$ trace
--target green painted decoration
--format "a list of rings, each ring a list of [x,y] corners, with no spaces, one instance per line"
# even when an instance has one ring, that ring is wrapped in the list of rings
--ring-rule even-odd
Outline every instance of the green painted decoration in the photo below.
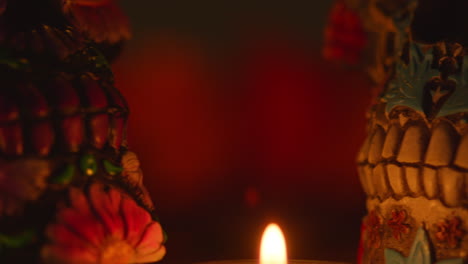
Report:
[[[164,229],[163,232],[163,244],[167,242],[168,238],[168,235],[166,231]]]
[[[98,168],[96,159],[93,155],[89,154],[87,154],[83,156],[80,161],[80,168],[83,173],[88,176],[92,176],[96,174],[97,172],[97,168]]]
[[[118,174],[122,172],[123,170],[123,168],[119,166],[114,164],[111,162],[107,160],[104,160],[103,163],[105,169],[108,174],[113,176]]]
[[[20,248],[25,246],[29,244],[34,240],[36,236],[35,231],[31,230],[27,230],[17,235],[10,235],[0,234],[0,245],[5,248]]]
[[[423,52],[420,44],[412,44],[410,48],[410,61],[409,65],[405,65],[401,62],[396,65],[396,71],[395,78],[389,84],[388,89],[389,89],[382,99],[387,103],[386,109],[387,113],[390,113],[392,109],[398,106],[405,106],[413,109],[418,112],[423,113],[423,88],[431,78],[439,76],[439,71],[431,67],[433,59],[432,48],[428,52]]]
[[[56,184],[61,184],[65,185],[70,183],[73,178],[76,169],[74,164],[67,164],[56,176],[51,178],[50,182]]]
[[[12,54],[13,53],[4,47],[0,47],[0,65],[5,65],[11,68],[11,69],[22,70],[29,70],[30,66],[29,60],[25,58],[18,58],[12,55]]]

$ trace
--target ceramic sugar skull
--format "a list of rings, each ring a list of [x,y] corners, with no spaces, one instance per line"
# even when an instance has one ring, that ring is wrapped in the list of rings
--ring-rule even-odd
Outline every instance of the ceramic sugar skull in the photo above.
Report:
[[[155,210],[142,181],[142,174],[137,156],[128,150],[126,142],[126,124],[128,116],[128,108],[124,99],[114,85],[106,51],[101,47],[117,45],[128,36],[125,19],[115,1],[54,1],[2,0],[0,20],[0,241],[0,263],[81,264],[114,264],[151,263],[159,260],[165,255],[165,235],[155,215]],[[114,22],[105,27],[100,24],[110,21]]]
[[[345,3],[349,10],[359,16],[369,39],[367,50],[361,62],[374,81],[379,94],[369,111],[368,136],[358,156],[358,164],[360,179],[367,198],[367,215],[363,220],[360,263],[466,263],[468,250],[468,124],[468,70],[466,50],[468,32],[461,10],[467,10],[467,1],[406,0],[402,1],[370,0],[366,1],[350,1]]]

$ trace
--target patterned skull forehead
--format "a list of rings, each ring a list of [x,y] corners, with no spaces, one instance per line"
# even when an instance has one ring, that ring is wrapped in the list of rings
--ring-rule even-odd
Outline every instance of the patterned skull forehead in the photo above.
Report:
[[[452,51],[447,52],[445,43],[441,43],[437,45],[425,45],[413,43],[408,48],[408,62],[406,63],[403,59],[399,59],[395,64],[394,75],[393,79],[389,82],[386,90],[382,96],[382,101],[386,102],[386,112],[389,113],[395,108],[399,106],[408,107],[418,112],[428,115],[432,114],[436,117],[441,117],[463,112],[468,112],[468,86],[467,82],[468,74],[468,58],[464,56],[463,48],[457,44],[452,44]],[[445,64],[452,64],[450,69],[445,69]]]
[[[349,4],[355,7],[363,19],[363,23],[370,36],[371,41],[368,47],[371,53],[367,66],[369,74],[379,85],[385,87],[380,99],[386,104],[385,111],[388,115],[393,110],[400,107],[412,109],[430,120],[463,112],[468,112],[468,101],[463,98],[468,98],[468,86],[466,82],[468,75],[468,62],[465,56],[464,42],[462,37],[442,36],[434,41],[425,41],[425,33],[438,31],[437,27],[444,27],[445,22],[440,19],[447,16],[442,9],[438,17],[434,15],[433,7],[442,7],[448,4],[444,1],[428,0],[424,1],[410,0],[399,1],[377,0],[348,0]],[[452,30],[461,34],[466,31],[458,31],[454,24]],[[428,26],[424,28],[420,26],[427,22]],[[434,22],[437,26],[430,27]],[[463,3],[452,3],[462,5]]]

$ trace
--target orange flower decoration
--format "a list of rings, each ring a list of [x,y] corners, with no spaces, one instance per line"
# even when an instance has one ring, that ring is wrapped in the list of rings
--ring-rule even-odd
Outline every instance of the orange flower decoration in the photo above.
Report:
[[[398,211],[394,209],[391,213],[391,217],[387,222],[388,226],[391,228],[394,238],[398,240],[401,240],[403,234],[409,234],[410,230],[410,229],[409,225],[405,223],[407,216],[407,214],[405,210]]]
[[[164,236],[160,224],[152,219],[149,213],[141,207],[131,198],[117,189],[108,187],[98,183],[93,183],[87,193],[75,188],[70,189],[70,198],[71,206],[60,209],[56,216],[56,223],[47,226],[46,234],[50,241],[42,250],[42,255],[45,263],[64,264],[121,264],[148,263],[158,261],[165,255]]]
[[[63,10],[65,14],[70,20],[73,25],[80,31],[86,34],[89,38],[98,43],[105,42],[113,44],[123,40],[129,39],[131,34],[130,32],[129,23],[127,18],[118,5],[116,0],[63,0]]]
[[[458,246],[459,242],[463,237],[465,235],[465,231],[464,231],[460,228],[461,224],[461,220],[457,217],[456,217],[451,218],[453,219],[440,221],[436,226],[437,230],[435,234],[435,237],[440,241],[446,242],[449,247],[451,248],[455,248]]]

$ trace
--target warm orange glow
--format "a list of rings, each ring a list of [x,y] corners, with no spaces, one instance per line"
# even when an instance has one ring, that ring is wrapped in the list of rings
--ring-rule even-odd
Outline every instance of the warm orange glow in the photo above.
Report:
[[[287,260],[286,245],[285,241],[284,236],[280,228],[277,224],[269,224],[265,230],[262,237],[260,251],[260,264],[287,264]]]

